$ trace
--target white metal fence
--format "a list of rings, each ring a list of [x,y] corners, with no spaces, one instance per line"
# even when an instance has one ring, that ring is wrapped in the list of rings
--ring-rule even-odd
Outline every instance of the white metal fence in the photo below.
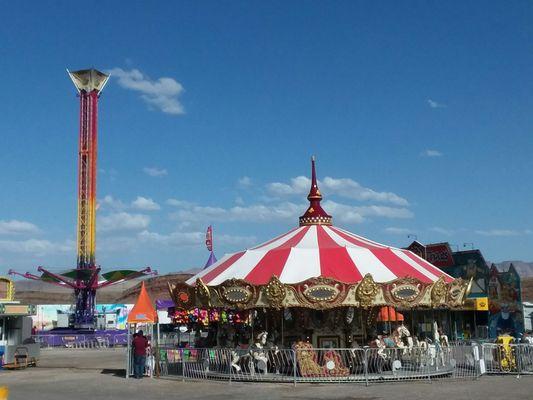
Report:
[[[408,349],[389,348],[385,349],[369,348],[341,349],[330,349],[308,348],[296,350],[292,349],[251,349],[245,350],[223,349],[185,349],[168,347],[160,349],[160,375],[184,379],[234,381],[259,381],[296,383],[305,382],[351,382],[365,384],[391,381],[449,379],[476,379],[481,373],[480,345],[448,346],[430,346]]]
[[[527,344],[509,344],[509,345],[489,343],[484,343],[481,347],[483,363],[487,374],[515,374],[519,375],[524,374],[533,374],[533,345]]]

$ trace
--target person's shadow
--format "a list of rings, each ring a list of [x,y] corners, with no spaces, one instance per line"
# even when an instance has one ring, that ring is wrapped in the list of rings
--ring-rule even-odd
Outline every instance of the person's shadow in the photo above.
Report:
[[[126,370],[124,369],[103,369],[101,372],[101,374],[112,375],[116,377],[126,378]]]

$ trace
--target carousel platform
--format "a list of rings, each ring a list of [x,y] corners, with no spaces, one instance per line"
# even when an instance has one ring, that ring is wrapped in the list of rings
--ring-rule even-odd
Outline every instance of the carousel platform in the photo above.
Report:
[[[475,376],[476,370],[455,357],[461,358],[465,349],[458,351],[451,348],[428,357],[420,352],[409,356],[400,354],[396,348],[385,354],[378,354],[376,349],[367,348],[355,350],[351,349],[313,349],[313,360],[307,356],[312,352],[303,353],[288,349],[267,352],[257,358],[250,354],[242,354],[238,358],[235,352],[229,349],[173,350],[174,356],[163,357],[164,366],[161,371],[163,376],[194,380],[287,383],[364,383],[386,381],[429,380],[453,377]]]
[[[425,371],[417,373],[412,371],[395,371],[397,372],[388,371],[381,373],[373,373],[366,376],[357,374],[338,377],[316,376],[318,377],[307,377],[283,375],[269,373],[258,377],[257,374],[235,374],[231,375],[213,372],[205,372],[205,379],[210,380],[227,380],[243,382],[261,382],[280,383],[278,382],[292,383],[296,380],[297,382],[338,383],[358,383],[356,382],[364,383],[368,381],[390,381],[413,380],[423,380],[440,378],[444,377],[448,377],[454,374],[455,369],[451,367],[447,367],[431,372]]]

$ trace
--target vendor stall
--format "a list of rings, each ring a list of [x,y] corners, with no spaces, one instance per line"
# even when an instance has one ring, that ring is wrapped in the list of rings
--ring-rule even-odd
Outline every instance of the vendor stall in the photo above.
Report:
[[[20,362],[20,366],[35,365],[40,355],[40,351],[39,344],[35,343],[31,336],[32,328],[32,320],[31,316],[35,314],[35,307],[30,305],[22,305],[19,301],[15,301],[15,285],[13,281],[4,277],[0,277],[0,366],[4,364],[18,367],[16,363]]]

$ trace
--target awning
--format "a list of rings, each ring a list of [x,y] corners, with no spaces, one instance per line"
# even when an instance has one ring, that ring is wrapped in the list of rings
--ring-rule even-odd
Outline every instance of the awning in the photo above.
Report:
[[[380,310],[377,317],[377,321],[380,322],[399,322],[404,321],[404,315],[396,311],[394,307],[389,306],[385,306],[380,308]]]
[[[153,305],[150,297],[146,290],[144,281],[141,284],[141,290],[138,298],[134,306],[130,312],[128,316],[127,323],[156,323],[158,318],[156,310]]]

